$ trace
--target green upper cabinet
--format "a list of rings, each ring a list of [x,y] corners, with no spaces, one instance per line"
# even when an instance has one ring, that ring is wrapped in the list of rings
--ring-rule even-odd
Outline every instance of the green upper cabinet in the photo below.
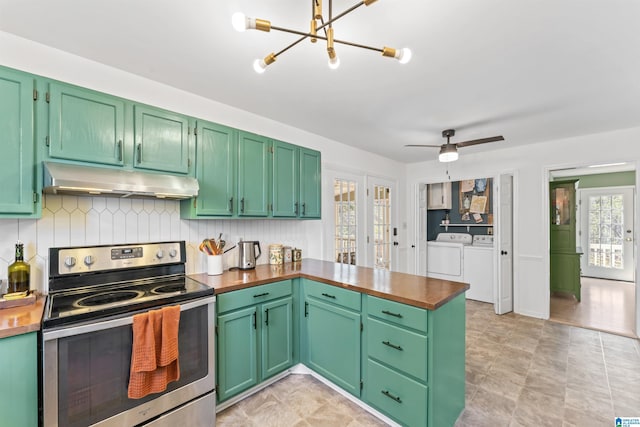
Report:
[[[2,147],[2,156],[0,156],[0,174],[3,184],[3,189],[0,193],[0,217],[32,215],[35,211],[34,193],[34,167],[35,163],[34,148],[34,78],[27,74],[0,68],[0,147]]]
[[[321,218],[321,154],[320,152],[304,148],[300,148],[300,194],[299,198],[300,208],[300,218]]]
[[[238,170],[238,216],[265,217],[269,215],[271,172],[271,140],[265,137],[242,131],[239,131]]]
[[[299,154],[300,148],[291,144],[274,140],[273,143],[273,210],[272,215],[275,217],[297,217],[299,212],[298,190],[300,178],[299,167]]]
[[[220,125],[203,121],[198,121],[196,131],[196,177],[199,183],[199,196],[190,200],[181,201],[181,214],[183,218],[195,218],[199,216],[233,216],[236,211],[237,201],[235,197],[236,189],[237,151],[237,130]]]
[[[134,167],[144,169],[174,173],[188,174],[190,165],[189,154],[189,119],[185,116],[148,106],[134,105]]]
[[[49,147],[48,154],[50,158],[73,160],[111,165],[124,165],[125,109],[125,102],[117,98],[97,92],[60,83],[52,82],[49,86]]]

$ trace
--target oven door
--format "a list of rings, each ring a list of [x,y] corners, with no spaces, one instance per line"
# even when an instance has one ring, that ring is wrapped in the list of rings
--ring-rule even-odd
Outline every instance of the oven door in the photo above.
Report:
[[[215,418],[215,358],[214,347],[215,297],[209,297],[182,304],[179,327],[179,351],[180,379],[169,384],[164,392],[149,395],[141,399],[129,399],[127,395],[132,347],[132,332],[133,314],[118,318],[43,332],[44,383],[43,388],[44,426],[132,426],[140,424],[173,410],[193,411],[196,407],[202,409],[203,405],[191,405],[186,403],[207,394],[213,405],[207,408],[213,426]],[[183,419],[190,419],[194,415],[185,412]],[[208,416],[199,413],[197,417]]]

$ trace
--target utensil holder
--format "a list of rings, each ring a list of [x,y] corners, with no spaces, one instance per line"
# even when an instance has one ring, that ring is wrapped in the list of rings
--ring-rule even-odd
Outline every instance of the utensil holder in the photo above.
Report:
[[[222,255],[207,255],[207,275],[221,275],[223,272],[223,259]]]

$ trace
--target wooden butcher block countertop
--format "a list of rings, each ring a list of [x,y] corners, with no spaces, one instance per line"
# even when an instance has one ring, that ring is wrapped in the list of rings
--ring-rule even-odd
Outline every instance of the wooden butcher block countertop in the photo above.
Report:
[[[253,270],[227,270],[221,275],[210,276],[205,273],[194,274],[189,277],[214,288],[215,294],[219,294],[277,281],[302,277],[370,295],[430,310],[434,310],[469,289],[469,284],[401,273],[312,259],[303,259],[302,261],[277,265],[259,265]]]

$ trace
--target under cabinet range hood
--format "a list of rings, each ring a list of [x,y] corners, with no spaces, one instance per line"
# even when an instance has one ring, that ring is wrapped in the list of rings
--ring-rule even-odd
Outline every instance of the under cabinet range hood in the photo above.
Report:
[[[44,183],[43,192],[51,194],[96,195],[108,197],[125,197],[171,199],[178,200],[191,198],[197,196],[199,188],[196,178],[161,174],[148,173],[137,171],[92,167],[50,162],[43,162],[44,168]]]

